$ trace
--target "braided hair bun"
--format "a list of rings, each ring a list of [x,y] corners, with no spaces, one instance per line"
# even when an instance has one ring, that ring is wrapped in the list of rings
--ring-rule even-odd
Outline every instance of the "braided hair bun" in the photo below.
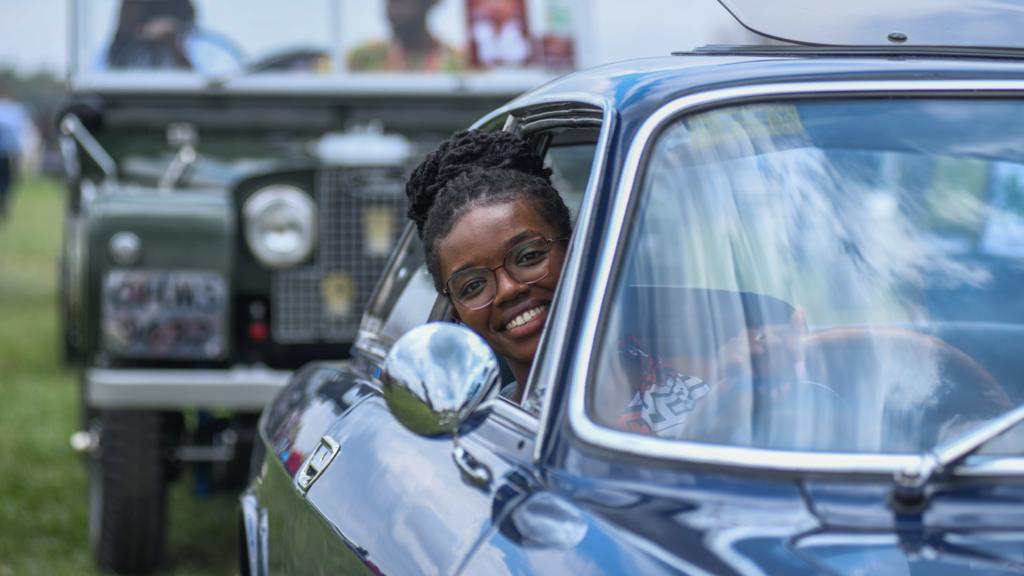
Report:
[[[515,133],[500,131],[491,132],[476,130],[468,130],[457,133],[439,145],[437,149],[427,155],[424,160],[413,172],[406,185],[406,193],[409,203],[408,216],[415,224],[422,239],[428,214],[448,185],[459,177],[471,172],[484,169],[497,169],[512,170],[539,178],[550,185],[551,170],[544,167],[543,161],[525,139]]]
[[[471,130],[458,133],[439,145],[413,172],[405,187],[409,203],[408,216],[415,224],[424,248],[426,263],[438,291],[442,291],[442,284],[439,245],[463,215],[476,207],[526,200],[562,237],[571,234],[570,214],[562,198],[551,184],[551,170],[544,167],[543,160],[523,137],[509,132],[488,132]]]

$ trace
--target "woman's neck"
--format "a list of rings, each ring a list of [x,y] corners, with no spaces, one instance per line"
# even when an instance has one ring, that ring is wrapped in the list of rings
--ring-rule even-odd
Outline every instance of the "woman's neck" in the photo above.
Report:
[[[531,365],[527,364],[514,363],[510,361],[508,365],[516,381],[516,389],[510,399],[517,403],[521,402],[526,383],[528,378]]]

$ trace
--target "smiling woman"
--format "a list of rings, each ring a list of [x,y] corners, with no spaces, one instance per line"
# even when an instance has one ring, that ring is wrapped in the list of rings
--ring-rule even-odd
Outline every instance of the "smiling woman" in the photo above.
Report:
[[[419,165],[407,184],[410,218],[415,222],[425,248],[427,264],[437,289],[452,301],[455,317],[479,334],[508,363],[517,383],[503,388],[503,394],[519,402],[560,276],[564,253],[564,242],[571,232],[569,210],[550,182],[550,171],[525,140],[513,133],[466,131],[444,142]]]

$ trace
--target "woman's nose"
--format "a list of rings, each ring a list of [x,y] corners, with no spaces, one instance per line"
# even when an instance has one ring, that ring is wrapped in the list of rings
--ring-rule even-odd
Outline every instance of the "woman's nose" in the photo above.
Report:
[[[494,304],[499,305],[505,302],[510,302],[515,301],[518,297],[529,289],[528,285],[517,280],[509,274],[505,268],[502,267],[494,271],[496,286],[496,290],[494,300]]]

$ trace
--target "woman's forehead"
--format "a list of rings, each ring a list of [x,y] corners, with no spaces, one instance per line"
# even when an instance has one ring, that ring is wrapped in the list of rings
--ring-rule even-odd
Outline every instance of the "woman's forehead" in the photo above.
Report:
[[[530,201],[519,200],[514,202],[472,207],[459,217],[449,233],[438,244],[442,272],[446,273],[469,266],[484,265],[492,266],[500,263],[508,249],[525,238],[536,234],[550,237],[555,234],[553,227],[534,206]]]

